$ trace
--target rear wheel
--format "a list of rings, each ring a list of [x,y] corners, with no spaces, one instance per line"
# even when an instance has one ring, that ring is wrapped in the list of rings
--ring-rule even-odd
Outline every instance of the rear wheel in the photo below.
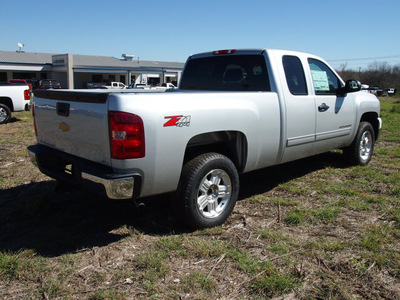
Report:
[[[4,104],[0,104],[0,124],[3,124],[9,122],[11,118],[11,111],[8,106],[7,106]]]
[[[371,159],[373,152],[375,140],[375,134],[374,130],[372,126],[369,122],[361,122],[358,129],[356,136],[352,144],[348,148],[344,149],[344,153],[347,159],[351,164],[358,165],[367,165]]]
[[[207,153],[197,157],[186,163],[183,168],[181,177],[174,201],[174,210],[177,217],[183,221],[189,226],[195,229],[212,227],[220,225],[225,222],[231,213],[234,207],[238,197],[239,185],[239,176],[235,166],[230,159],[223,155],[216,153]]]

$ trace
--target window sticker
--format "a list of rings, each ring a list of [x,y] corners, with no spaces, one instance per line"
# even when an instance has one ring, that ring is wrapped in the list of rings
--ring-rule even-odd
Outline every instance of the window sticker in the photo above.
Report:
[[[315,91],[319,92],[320,91],[329,91],[330,89],[328,80],[327,73],[324,71],[311,70],[312,78],[313,78],[314,86]]]

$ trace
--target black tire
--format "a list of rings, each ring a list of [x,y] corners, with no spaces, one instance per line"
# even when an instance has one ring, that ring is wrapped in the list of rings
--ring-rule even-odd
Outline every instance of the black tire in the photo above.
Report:
[[[236,168],[230,159],[225,156],[218,153],[205,153],[191,160],[184,165],[178,187],[173,202],[173,209],[176,217],[190,227],[194,229],[208,228],[218,226],[225,222],[233,210],[237,200],[239,191],[239,176]]]
[[[11,117],[11,111],[7,105],[3,104],[0,103],[0,124],[4,124],[10,121]]]
[[[374,130],[372,126],[369,122],[361,122],[354,140],[352,144],[348,147],[343,150],[345,156],[349,163],[353,165],[367,165],[371,160],[374,148],[375,140],[375,134]]]

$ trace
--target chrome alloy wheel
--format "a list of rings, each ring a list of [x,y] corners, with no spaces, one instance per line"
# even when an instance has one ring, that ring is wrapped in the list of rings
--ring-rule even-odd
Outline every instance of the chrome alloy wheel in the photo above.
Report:
[[[231,184],[231,180],[228,174],[224,170],[216,169],[211,171],[204,177],[200,183],[199,188],[197,194],[197,205],[198,209],[202,216],[206,218],[214,218],[219,216],[225,209],[227,205],[231,198],[232,187]]]
[[[8,115],[7,112],[4,108],[0,107],[0,123],[4,122],[4,119],[5,121]]]
[[[360,158],[363,160],[368,160],[371,155],[371,152],[373,144],[372,135],[370,131],[365,131],[362,135],[360,142],[360,146],[359,150]]]

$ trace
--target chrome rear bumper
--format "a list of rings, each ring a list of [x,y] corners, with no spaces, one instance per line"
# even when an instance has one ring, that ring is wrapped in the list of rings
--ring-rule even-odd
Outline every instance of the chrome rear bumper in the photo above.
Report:
[[[88,180],[95,183],[100,184],[104,186],[107,196],[111,199],[130,199],[133,197],[134,185],[135,181],[133,177],[126,177],[115,179],[107,179],[96,176],[88,173],[82,172],[82,180]]]
[[[92,190],[103,190],[109,199],[134,199],[135,185],[137,174],[113,174],[111,168],[77,158],[50,148],[45,147],[41,145],[28,146],[28,152],[31,162],[38,167],[41,172],[54,179],[77,186],[89,187]]]

